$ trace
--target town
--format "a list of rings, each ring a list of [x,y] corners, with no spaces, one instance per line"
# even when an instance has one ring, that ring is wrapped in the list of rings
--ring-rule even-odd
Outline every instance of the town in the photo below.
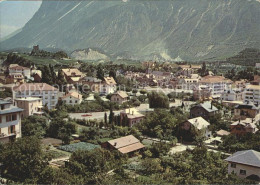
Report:
[[[207,184],[259,184],[260,178],[260,62],[250,66],[235,65],[227,62],[185,62],[134,61],[128,62],[118,61],[87,62],[71,59],[64,51],[53,53],[41,50],[38,46],[34,46],[31,52],[26,54],[17,52],[1,53],[0,90],[0,183],[51,184]]]

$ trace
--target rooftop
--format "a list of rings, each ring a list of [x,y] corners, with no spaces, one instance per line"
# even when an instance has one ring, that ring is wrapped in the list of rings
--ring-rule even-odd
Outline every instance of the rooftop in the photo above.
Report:
[[[210,123],[206,121],[206,120],[201,117],[195,117],[197,118],[189,119],[188,122],[198,129],[200,130],[204,128],[205,128],[210,125]]]
[[[116,83],[113,77],[104,77],[104,80],[107,85],[116,85]]]
[[[27,91],[58,91],[58,89],[48,84],[44,83],[25,83],[23,84],[22,84],[16,87],[14,87],[14,91],[16,92]]]
[[[200,107],[204,108],[207,112],[211,112],[218,111],[218,109],[213,105],[212,104],[210,101],[205,101],[207,102],[204,102],[200,104],[193,106],[196,107]]]
[[[117,92],[113,94],[118,95],[122,98],[127,98],[128,96],[126,92],[124,91],[117,91]]]
[[[220,76],[208,76],[210,75],[203,77],[200,82],[203,83],[222,83],[220,82],[232,83],[232,81],[228,79],[224,78],[226,77]]]
[[[254,150],[245,150],[243,151],[239,151],[237,152],[225,159],[226,161],[231,162],[243,164],[252,166],[259,167],[260,169],[260,152],[258,152]]]
[[[34,101],[43,100],[41,98],[33,97],[27,97],[23,98],[18,98],[14,99],[17,101]]]
[[[117,149],[122,153],[128,153],[139,149],[144,148],[144,145],[136,138],[132,135],[128,135],[128,136],[123,137],[108,141],[109,144],[113,146],[113,147]]]

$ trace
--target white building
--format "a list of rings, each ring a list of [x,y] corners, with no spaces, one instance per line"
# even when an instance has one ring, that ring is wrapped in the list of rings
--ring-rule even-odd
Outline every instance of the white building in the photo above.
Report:
[[[191,130],[191,126],[193,126],[197,129],[203,132],[204,136],[207,138],[211,137],[212,136],[212,132],[209,129],[210,123],[206,121],[206,120],[201,117],[195,117],[197,118],[190,119],[183,123],[182,128],[183,129],[187,130]]]
[[[42,109],[43,107],[42,102],[42,98],[32,97],[27,97],[23,98],[19,98],[15,99],[15,103],[17,107],[24,109],[24,110],[21,114],[21,118],[23,119],[25,117],[33,115],[37,115],[41,116],[43,113]]]
[[[54,109],[58,101],[58,89],[48,84],[44,83],[25,83],[18,86],[13,89],[13,95],[14,99],[18,98],[33,97],[37,97],[42,99],[42,102],[43,106],[47,105],[48,109]]]
[[[256,105],[260,105],[260,85],[247,85],[245,90],[244,93],[244,103],[251,102],[255,104]]]
[[[117,86],[116,88],[116,83],[113,77],[104,77],[104,81],[101,83],[100,88],[100,93],[105,95],[114,93],[115,91],[116,93]]]
[[[244,178],[260,181],[260,152],[259,152],[252,150],[245,150],[243,151],[239,151],[233,154],[227,158],[225,159],[228,163],[228,172],[229,174],[234,173],[239,177]]]
[[[9,74],[12,75],[10,74],[15,74],[19,73],[24,74],[22,75],[28,79],[31,77],[31,72],[30,68],[25,67],[17,65],[10,65],[9,68]]]
[[[224,89],[224,90],[221,95],[221,97],[220,97],[222,101],[242,101],[243,99],[243,92],[241,90],[235,89]]]
[[[220,97],[222,93],[223,93],[225,89],[230,89],[231,87],[232,81],[223,77],[224,76],[204,76],[199,83],[202,85],[204,85],[208,86],[211,91],[212,97]]]
[[[62,101],[66,104],[72,105],[79,104],[82,102],[82,95],[77,92],[73,92],[75,91],[71,92],[70,92],[61,98]]]
[[[1,142],[5,143],[13,140],[16,138],[21,137],[21,116],[20,116],[23,109],[17,107],[12,105],[12,102],[8,102],[6,101],[0,100],[0,107],[1,105],[0,114],[0,142]]]

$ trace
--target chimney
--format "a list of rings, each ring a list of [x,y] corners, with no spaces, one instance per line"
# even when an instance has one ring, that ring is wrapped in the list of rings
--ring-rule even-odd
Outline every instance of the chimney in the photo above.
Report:
[[[252,118],[252,124],[254,122],[254,118]]]
[[[117,144],[117,142],[115,142],[114,145],[115,147]]]
[[[240,124],[240,120],[239,118],[239,122]]]
[[[134,115],[134,111],[132,111],[132,115]]]
[[[211,109],[213,109],[213,104],[211,100]]]

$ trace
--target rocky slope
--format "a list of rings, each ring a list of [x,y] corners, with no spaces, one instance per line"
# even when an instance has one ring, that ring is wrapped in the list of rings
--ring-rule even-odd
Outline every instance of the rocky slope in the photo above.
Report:
[[[19,33],[11,38],[1,42],[1,49],[5,49],[19,47],[32,47],[32,45],[38,44],[42,47],[52,47],[61,48],[68,51],[73,51],[77,49],[92,48],[99,48],[113,56],[122,55],[133,58],[146,59],[152,58],[158,56],[168,59],[174,59],[178,57],[185,60],[221,59],[233,55],[246,48],[260,48],[260,2],[253,0],[169,0],[151,1],[145,0],[141,1],[133,0],[129,0],[125,2],[121,1],[44,1],[38,11]]]

